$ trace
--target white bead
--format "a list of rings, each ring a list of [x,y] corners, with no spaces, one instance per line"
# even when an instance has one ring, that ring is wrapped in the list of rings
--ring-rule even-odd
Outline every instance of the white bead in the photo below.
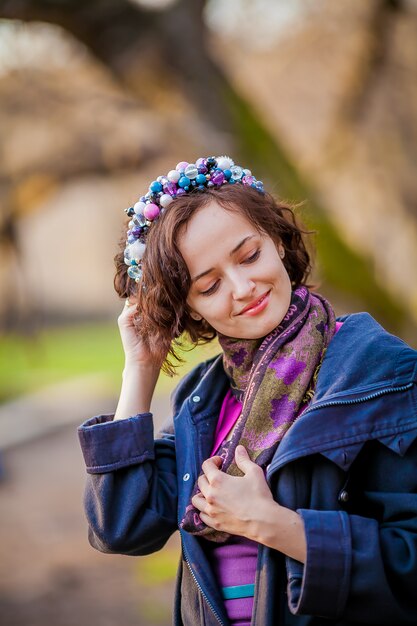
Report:
[[[234,165],[234,161],[229,157],[225,156],[216,157],[217,165],[221,170],[229,169]]]
[[[251,176],[252,174],[251,170],[247,169],[243,169],[243,172],[245,176]]]
[[[241,179],[243,175],[243,171],[241,167],[236,165],[231,167],[232,176],[230,177],[234,180],[239,180]]]
[[[167,177],[170,182],[177,183],[180,177],[180,173],[176,170],[172,170],[168,172]]]
[[[136,214],[143,214],[143,209],[144,209],[146,205],[144,202],[140,202],[135,203],[133,208]]]
[[[131,244],[128,248],[128,252],[127,256],[137,261],[140,261],[143,257],[145,251],[146,245],[138,240],[135,241],[135,242]]]
[[[164,194],[160,197],[159,202],[161,206],[161,207],[165,208],[169,206],[169,205],[173,200],[173,198],[168,194]]]
[[[198,175],[198,170],[195,164],[189,164],[186,168],[184,173],[188,178],[193,179]]]

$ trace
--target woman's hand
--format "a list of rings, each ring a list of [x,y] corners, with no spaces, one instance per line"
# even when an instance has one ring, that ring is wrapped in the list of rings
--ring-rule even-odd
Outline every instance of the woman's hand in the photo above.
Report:
[[[114,419],[123,419],[141,413],[149,412],[154,391],[160,370],[161,364],[155,361],[134,325],[134,317],[137,312],[136,300],[132,297],[126,300],[125,305],[118,318],[118,324],[125,356],[125,365],[123,373],[122,387]]]
[[[143,341],[134,325],[134,318],[137,313],[137,300],[132,296],[125,300],[125,304],[118,318],[118,325],[125,356],[125,360],[126,364],[135,365],[140,364],[147,365],[152,363],[151,354]]]
[[[257,519],[262,519],[264,513],[273,501],[273,497],[265,479],[262,468],[251,461],[244,447],[240,445],[236,447],[235,462],[244,473],[243,477],[231,476],[220,470],[221,460],[219,456],[212,457],[204,461],[202,465],[203,474],[198,478],[198,483],[201,493],[194,496],[191,502],[201,511],[200,516],[203,522],[217,530],[248,537],[252,536],[252,529]]]
[[[235,462],[244,473],[242,477],[231,476],[220,470],[221,460],[219,456],[212,457],[203,462],[202,468],[204,473],[198,479],[198,486],[202,492],[192,497],[192,503],[200,512],[201,520],[207,525],[217,530],[246,537],[278,550],[300,561],[305,563],[306,547],[305,534],[302,519],[297,513],[278,504],[274,499],[264,476],[263,469],[251,461],[244,447],[240,445],[236,447]]]

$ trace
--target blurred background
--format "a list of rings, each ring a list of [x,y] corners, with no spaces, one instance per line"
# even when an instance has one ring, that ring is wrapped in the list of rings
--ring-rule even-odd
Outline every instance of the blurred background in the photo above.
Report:
[[[123,210],[145,192],[150,181],[182,160],[193,162],[200,156],[228,154],[263,180],[267,189],[299,205],[298,213],[314,234],[317,249],[314,279],[339,313],[368,310],[388,329],[417,347],[417,0],[403,0],[189,0],[0,0],[0,518],[0,622],[6,626],[170,625],[174,577],[180,550],[175,536],[160,553],[144,558],[102,555],[89,548],[82,506],[84,471],[76,433],[77,425],[94,414],[115,411],[123,362],[116,321],[122,305],[113,290],[113,260],[126,218]],[[176,380],[160,378],[154,404],[156,430],[169,412],[169,394]],[[183,370],[217,350],[215,346],[187,354]]]

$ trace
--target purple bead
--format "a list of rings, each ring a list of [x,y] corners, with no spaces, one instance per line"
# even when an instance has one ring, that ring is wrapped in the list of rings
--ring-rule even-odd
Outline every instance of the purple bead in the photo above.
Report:
[[[189,164],[188,162],[182,161],[184,162],[180,162],[177,164],[175,169],[180,172],[185,170],[186,168]]]
[[[199,167],[198,165],[198,170],[199,174],[206,174],[208,170],[206,166],[204,165],[200,165]]]
[[[136,237],[135,237],[131,234],[130,234],[127,239],[129,244],[130,244],[136,241]]]
[[[206,159],[204,158],[198,158],[196,162],[196,166],[199,168],[201,166],[206,166]]]
[[[147,201],[146,200],[146,198],[147,197],[144,196],[140,197],[140,201],[143,202]]]
[[[177,191],[177,196],[182,196],[186,194],[186,193],[185,189],[179,188]]]
[[[168,182],[165,186],[164,184],[163,191],[166,193],[172,196],[175,196],[177,193],[177,186],[176,184],[172,182]]]
[[[131,232],[134,237],[137,238],[140,236],[142,231],[141,227],[134,227]]]
[[[246,185],[251,185],[255,182],[255,178],[253,176],[249,175],[250,176],[244,176],[242,179],[242,183]]]
[[[223,171],[217,170],[215,170],[212,175],[211,177],[211,181],[212,181],[214,185],[220,185],[224,183],[225,177]]]

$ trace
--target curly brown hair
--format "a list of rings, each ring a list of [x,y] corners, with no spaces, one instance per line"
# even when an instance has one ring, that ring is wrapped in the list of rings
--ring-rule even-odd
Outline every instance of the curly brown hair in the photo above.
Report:
[[[195,345],[213,340],[217,332],[204,320],[197,321],[192,318],[186,301],[190,287],[191,279],[188,269],[178,247],[178,241],[181,231],[199,209],[208,205],[213,200],[226,210],[239,212],[250,221],[260,233],[269,235],[276,244],[282,243],[285,249],[284,264],[293,286],[305,284],[311,271],[310,257],[303,238],[308,232],[298,224],[292,207],[267,193],[263,194],[252,188],[236,184],[192,193],[175,199],[164,214],[154,224],[149,232],[143,262],[143,276],[139,287],[127,274],[127,268],[124,262],[125,236],[120,242],[120,250],[115,257],[116,271],[114,282],[115,290],[122,299],[134,295],[138,302],[135,324],[156,361],[163,362],[162,370],[173,376],[175,366],[182,360],[178,355],[177,350],[184,335]]]

